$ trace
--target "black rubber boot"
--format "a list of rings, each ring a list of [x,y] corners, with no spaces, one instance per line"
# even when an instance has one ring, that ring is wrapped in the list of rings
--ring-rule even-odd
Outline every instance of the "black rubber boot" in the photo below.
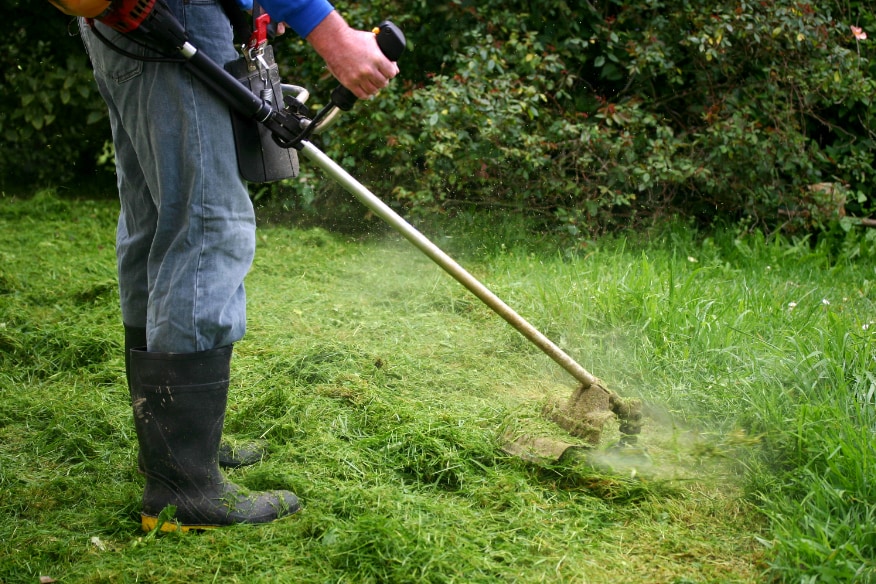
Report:
[[[224,478],[218,466],[218,451],[225,414],[232,346],[190,354],[154,353],[135,349],[130,352],[131,390],[135,424],[146,480],[143,497],[142,528],[148,532],[157,526],[160,512],[171,504],[176,507],[174,519],[163,524],[163,531],[203,529],[240,523],[266,523],[299,510],[298,498],[289,491],[249,492]]]
[[[230,469],[253,465],[259,462],[265,457],[266,451],[264,447],[254,442],[242,442],[233,446],[222,440],[219,449],[218,459],[220,467]],[[135,327],[124,325],[125,341],[125,359],[126,377],[129,391],[131,387],[130,372],[130,350],[135,349],[146,349],[147,335],[145,327]],[[139,472],[143,473],[142,457],[138,457]]]

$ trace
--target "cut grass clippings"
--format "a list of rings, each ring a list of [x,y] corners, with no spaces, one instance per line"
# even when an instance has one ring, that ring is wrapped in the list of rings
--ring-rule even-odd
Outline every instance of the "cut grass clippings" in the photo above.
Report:
[[[872,503],[872,395],[873,335],[862,328],[873,311],[872,266],[832,263],[804,247],[720,239],[695,242],[681,230],[642,246],[607,240],[574,258],[521,242],[504,247],[499,237],[471,226],[436,240],[497,293],[621,395],[645,399],[648,418],[637,448],[534,464],[504,454],[500,438],[510,430],[573,440],[539,417],[548,398],[570,396],[575,381],[425,258],[394,236],[354,242],[320,229],[259,228],[257,258],[247,282],[250,329],[235,349],[226,434],[267,442],[271,455],[255,467],[230,471],[230,478],[250,488],[289,488],[302,497],[304,512],[265,526],[237,526],[200,534],[143,534],[138,521],[142,479],[135,470],[136,444],[125,385],[112,249],[116,208],[112,202],[64,200],[44,191],[33,198],[0,200],[0,583],[35,582],[43,575],[61,582],[738,582],[873,579]]]

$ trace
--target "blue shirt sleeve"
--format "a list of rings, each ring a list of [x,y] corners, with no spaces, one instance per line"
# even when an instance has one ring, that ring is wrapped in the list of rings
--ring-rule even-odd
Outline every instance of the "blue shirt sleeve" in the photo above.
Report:
[[[275,22],[285,22],[302,38],[308,36],[313,29],[335,9],[328,0],[259,0],[260,4]],[[247,0],[237,0],[242,3]]]

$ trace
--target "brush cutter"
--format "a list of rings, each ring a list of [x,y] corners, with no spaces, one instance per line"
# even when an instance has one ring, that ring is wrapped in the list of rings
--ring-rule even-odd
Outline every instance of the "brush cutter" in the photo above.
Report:
[[[621,443],[633,443],[641,427],[641,403],[637,400],[620,398],[444,252],[314,145],[310,141],[311,136],[327,128],[341,111],[351,110],[357,99],[352,93],[341,85],[331,94],[331,101],[312,118],[305,103],[308,94],[303,88],[281,84],[267,39],[266,27],[270,21],[266,14],[254,13],[256,26],[240,60],[223,69],[190,43],[183,28],[162,0],[115,0],[108,11],[97,19],[121,32],[137,37],[170,60],[179,62],[226,101],[235,113],[235,134],[241,171],[248,180],[266,182],[297,175],[296,151],[310,160],[471,292],[577,380],[580,384],[568,401],[547,404],[542,414],[590,445],[598,445],[605,422],[617,417],[620,421]],[[572,445],[561,441],[508,435],[502,448],[511,454],[534,460],[560,458]],[[403,32],[387,20],[375,29],[377,44],[391,61],[397,61],[406,47]]]

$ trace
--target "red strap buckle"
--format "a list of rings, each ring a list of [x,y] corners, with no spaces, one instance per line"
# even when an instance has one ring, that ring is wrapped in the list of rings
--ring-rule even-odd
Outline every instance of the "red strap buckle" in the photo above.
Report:
[[[268,38],[268,26],[271,21],[270,16],[266,13],[260,15],[255,19],[253,32],[247,47],[251,49],[255,49],[267,42]]]

